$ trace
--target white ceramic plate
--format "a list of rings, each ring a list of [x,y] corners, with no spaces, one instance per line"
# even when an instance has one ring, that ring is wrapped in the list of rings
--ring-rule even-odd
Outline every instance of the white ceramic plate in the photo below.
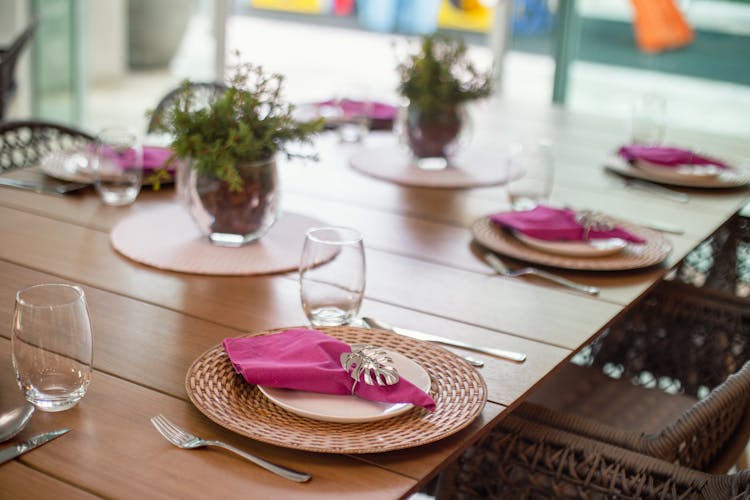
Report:
[[[88,169],[88,160],[87,156],[84,152],[74,151],[54,151],[42,158],[39,164],[42,171],[49,176],[62,180],[67,181],[83,183],[93,183],[93,177],[91,173]]]
[[[347,395],[333,395],[258,386],[259,390],[270,400],[286,410],[301,416],[324,421],[346,423],[369,422],[395,417],[409,410],[413,405],[406,403],[385,403],[370,401]],[[388,351],[392,357],[394,366],[401,377],[406,379],[425,392],[429,392],[430,386],[430,379],[428,373],[418,364],[400,353],[393,351]]]
[[[596,239],[587,241],[553,241],[534,238],[523,234],[519,232],[513,231],[513,235],[525,244],[538,250],[558,255],[577,257],[598,257],[612,255],[617,253],[624,249],[627,245],[627,241],[619,238]]]

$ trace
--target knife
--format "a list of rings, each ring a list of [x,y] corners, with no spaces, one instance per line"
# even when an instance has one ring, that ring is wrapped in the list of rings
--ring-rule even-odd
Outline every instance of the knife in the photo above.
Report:
[[[71,182],[73,183],[56,184],[52,185],[33,181],[22,180],[6,178],[0,178],[0,186],[10,187],[14,188],[30,190],[39,193],[45,194],[62,195],[82,189],[88,186],[88,184]]]
[[[10,446],[0,450],[0,464],[4,463],[17,457],[24,453],[44,444],[70,431],[70,429],[62,429],[58,430],[47,432],[34,436],[26,441],[15,445]]]
[[[392,331],[400,335],[416,339],[465,349],[494,356],[500,358],[520,363],[523,363],[526,359],[526,355],[522,353],[488,347],[475,346],[459,341],[431,334],[409,329],[391,326],[381,321],[364,317],[363,321],[373,327]]]

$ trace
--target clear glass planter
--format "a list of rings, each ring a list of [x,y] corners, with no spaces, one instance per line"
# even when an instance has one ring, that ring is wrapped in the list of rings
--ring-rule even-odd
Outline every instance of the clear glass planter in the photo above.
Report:
[[[404,121],[402,128],[405,141],[418,167],[426,169],[435,169],[446,168],[449,164],[449,160],[460,148],[464,142],[464,136],[467,126],[467,116],[462,106],[452,106],[436,111],[426,112],[420,108],[409,105],[402,116]]]
[[[199,174],[195,169],[189,169],[186,184],[181,188],[187,190],[186,194],[178,195],[186,206],[201,231],[214,244],[222,246],[238,247],[256,240],[266,234],[276,221],[279,213],[279,200],[277,166],[274,158],[265,161],[243,164],[237,166],[244,183],[241,191],[232,191],[227,183],[213,176]]]

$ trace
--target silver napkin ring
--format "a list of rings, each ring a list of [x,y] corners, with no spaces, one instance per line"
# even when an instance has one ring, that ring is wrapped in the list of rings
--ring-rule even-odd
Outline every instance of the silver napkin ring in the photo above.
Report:
[[[354,395],[357,384],[362,380],[368,385],[375,385],[384,386],[396,384],[400,378],[389,353],[381,347],[365,344],[355,344],[351,345],[352,352],[341,353],[340,362],[345,371],[349,373],[354,382],[352,387],[351,394]]]

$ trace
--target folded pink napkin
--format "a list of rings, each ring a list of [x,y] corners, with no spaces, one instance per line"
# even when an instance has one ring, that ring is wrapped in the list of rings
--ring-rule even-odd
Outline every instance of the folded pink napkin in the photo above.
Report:
[[[368,103],[361,101],[349,99],[343,99],[342,101],[330,100],[322,102],[316,104],[317,107],[332,106],[340,106],[342,110],[345,114],[362,114],[366,112],[368,117],[377,120],[393,120],[396,116],[398,108],[392,105],[375,101]]]
[[[506,212],[490,215],[490,219],[495,223],[501,226],[513,229],[533,238],[552,241],[584,241],[593,239],[620,238],[635,243],[644,243],[645,240],[619,227],[606,230],[591,228],[586,235],[586,230],[579,220],[575,211],[570,209],[562,209],[539,205],[530,210]]]
[[[164,166],[170,173],[174,172],[176,162],[171,162],[167,165],[163,165],[173,154],[170,148],[154,146],[143,146],[142,151],[142,167],[144,171],[154,171]],[[128,169],[134,162],[135,154],[131,149],[124,152],[117,153],[105,148],[101,152],[105,155],[116,161],[121,166]]]
[[[658,146],[628,145],[620,147],[618,154],[628,161],[642,160],[657,165],[667,167],[673,167],[683,165],[713,165],[719,168],[729,168],[729,166],[719,160],[700,155],[688,150],[678,148]]]
[[[297,328],[270,335],[240,338],[228,338],[223,341],[223,345],[235,369],[249,383],[265,386],[331,394],[348,395],[352,393],[353,380],[340,364],[341,353],[352,351],[348,344],[316,330]],[[356,384],[355,395],[367,400],[394,403],[409,403],[423,407],[430,411],[434,410],[435,402],[430,396],[402,377],[396,384],[388,386],[368,385],[362,381]]]

